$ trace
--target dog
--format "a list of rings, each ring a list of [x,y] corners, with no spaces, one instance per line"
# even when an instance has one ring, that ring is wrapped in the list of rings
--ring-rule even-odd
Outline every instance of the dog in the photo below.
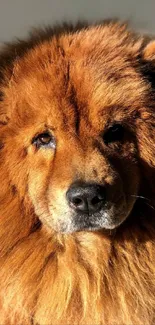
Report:
[[[33,32],[27,40],[5,45],[0,54],[0,177],[1,181],[0,202],[0,311],[1,323],[5,325],[93,325],[153,325],[155,321],[155,128],[155,41],[151,38],[142,36],[131,30],[125,23],[110,20],[96,24],[79,24],[75,26],[65,25]]]

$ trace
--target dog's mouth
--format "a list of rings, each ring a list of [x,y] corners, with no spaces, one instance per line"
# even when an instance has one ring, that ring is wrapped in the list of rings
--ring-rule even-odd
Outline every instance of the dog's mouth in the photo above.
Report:
[[[113,205],[108,209],[105,209],[90,215],[86,214],[72,214],[71,219],[70,217],[68,221],[66,220],[59,220],[58,224],[58,228],[60,232],[65,233],[70,233],[82,231],[97,231],[103,229],[107,230],[111,230],[115,229],[121,225],[126,219],[128,216],[128,212],[125,208],[125,204],[124,204],[117,208]]]
[[[82,231],[95,231],[103,229],[113,229],[117,227],[116,222],[109,222],[109,219],[107,213],[104,213],[104,217],[98,216],[95,220],[95,216],[91,217],[85,216],[81,216],[73,219],[71,223],[67,224],[61,224],[61,232],[66,233]]]
[[[115,230],[117,228],[127,219],[133,208],[136,199],[134,198],[130,202],[124,194],[121,194],[117,200],[113,201],[109,201],[104,204],[102,208],[92,213],[88,212],[77,211],[67,204],[66,204],[65,200],[61,202],[60,200],[58,205],[53,205],[53,202],[57,202],[55,200],[49,203],[45,213],[40,213],[43,209],[37,209],[36,212],[38,216],[42,223],[47,225],[49,229],[51,229],[57,232],[66,234],[83,231]]]

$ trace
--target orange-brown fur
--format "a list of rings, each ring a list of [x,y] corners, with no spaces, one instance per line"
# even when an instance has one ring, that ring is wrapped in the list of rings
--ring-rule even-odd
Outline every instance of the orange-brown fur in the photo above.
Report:
[[[29,324],[42,325],[93,325],[153,325],[155,321],[155,193],[154,185],[155,179],[155,92],[152,76],[154,72],[155,58],[154,44],[148,41],[129,32],[124,25],[116,22],[107,22],[103,24],[86,28],[78,27],[69,33],[66,27],[55,36],[55,32],[50,31],[36,35],[26,42],[8,46],[0,55],[1,74],[0,131],[1,150],[0,155],[0,178],[1,182],[0,201],[0,248],[1,252],[0,267],[0,322],[6,325]],[[49,228],[44,211],[44,191],[50,181],[55,190],[53,200],[72,183],[75,176],[74,171],[86,180],[105,177],[110,184],[112,175],[106,156],[102,157],[91,146],[91,138],[95,138],[104,128],[109,118],[117,118],[129,125],[136,138],[136,145],[130,145],[129,141],[124,148],[119,150],[124,170],[124,181],[127,188],[126,173],[131,174],[130,183],[139,187],[138,195],[148,199],[137,199],[130,215],[125,222],[114,231],[82,231],[69,234],[63,234]],[[57,156],[47,150],[44,154],[36,152],[30,141],[38,130],[42,131],[44,123],[51,124],[61,136]],[[75,102],[84,118],[81,118],[77,137],[73,131],[76,118]],[[131,155],[137,158],[139,178],[128,163]],[[34,207],[36,200],[40,200],[42,212],[40,222]],[[58,202],[57,211],[63,214],[63,202]],[[93,122],[93,127],[85,118],[86,113]],[[73,97],[71,81],[76,91],[76,98]],[[66,110],[64,114],[60,111],[63,106]],[[98,175],[92,171],[97,167]]]

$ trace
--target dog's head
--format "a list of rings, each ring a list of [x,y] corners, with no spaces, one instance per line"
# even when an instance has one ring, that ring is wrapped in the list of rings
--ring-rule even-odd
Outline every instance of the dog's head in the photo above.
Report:
[[[9,181],[10,186],[21,200],[26,198],[33,207],[40,221],[52,229],[62,232],[71,232],[83,230],[113,229],[119,226],[130,214],[137,198],[141,193],[141,185],[145,176],[145,166],[154,166],[153,156],[155,131],[154,132],[153,87],[153,62],[155,55],[154,42],[144,46],[144,40],[140,39],[128,32],[124,26],[116,23],[108,23],[102,25],[89,27],[78,32],[66,33],[42,42],[31,49],[21,57],[17,57],[11,67],[6,67],[4,75],[5,79],[2,88],[3,97],[1,103],[1,123],[6,125],[1,126],[2,158],[1,163]]]

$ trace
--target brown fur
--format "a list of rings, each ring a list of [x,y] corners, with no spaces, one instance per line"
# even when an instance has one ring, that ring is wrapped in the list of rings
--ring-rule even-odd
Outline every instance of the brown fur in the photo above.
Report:
[[[29,324],[42,325],[100,325],[153,325],[155,321],[155,183],[155,97],[154,93],[155,57],[154,43],[144,39],[128,31],[125,25],[115,22],[106,22],[100,25],[87,27],[65,27],[56,31],[50,30],[38,33],[27,41],[7,46],[2,52],[0,58],[1,73],[0,134],[0,178],[1,182],[0,201],[0,248],[1,252],[0,267],[0,322],[6,325]],[[64,234],[51,227],[51,218],[46,212],[45,191],[52,198],[53,224],[59,223],[59,216],[64,214],[63,218],[69,219],[61,193],[68,188],[75,178],[89,180],[106,181],[110,185],[114,178],[112,165],[117,163],[126,191],[130,188],[137,189],[135,194],[147,199],[137,198],[129,217],[114,231],[83,231]],[[122,146],[109,149],[102,144],[100,135],[113,120],[121,121],[129,130],[126,141]],[[36,150],[31,143],[32,138],[39,132],[43,132],[45,127],[50,127],[58,139],[56,157],[52,150]]]

